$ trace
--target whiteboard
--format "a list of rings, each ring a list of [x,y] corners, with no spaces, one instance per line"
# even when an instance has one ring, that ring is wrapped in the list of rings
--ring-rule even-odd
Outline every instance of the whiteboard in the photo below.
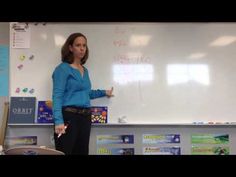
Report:
[[[30,48],[19,49],[15,48],[10,48],[10,96],[35,96],[38,100],[47,100],[52,98],[52,81],[51,76],[54,69],[61,61],[60,50],[62,45],[71,33],[80,32],[87,36],[90,53],[89,59],[85,65],[88,68],[93,89],[110,89],[113,85],[115,98],[101,98],[91,101],[93,106],[108,106],[108,123],[117,124],[119,118],[124,118],[128,124],[185,124],[202,121],[207,122],[236,122],[236,23],[100,23],[65,23],[29,24],[30,30]],[[17,88],[28,88],[28,91],[15,93]],[[22,55],[26,56],[24,62],[19,59]],[[12,44],[12,32],[9,38]],[[19,65],[24,65],[20,70]],[[28,59],[33,55],[33,59]]]

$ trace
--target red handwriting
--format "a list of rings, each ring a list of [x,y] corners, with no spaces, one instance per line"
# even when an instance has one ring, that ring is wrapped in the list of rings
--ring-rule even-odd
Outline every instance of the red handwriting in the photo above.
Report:
[[[132,32],[134,32],[136,28],[134,27],[124,27],[116,26],[114,30],[115,34],[119,34],[123,35],[128,32],[134,33]]]
[[[114,40],[113,43],[114,46],[119,47],[123,46],[127,46],[127,41],[123,40]]]
[[[114,55],[114,59],[115,63],[122,64],[137,64],[142,63],[149,64],[150,62],[150,57],[146,56],[139,55],[135,56],[130,56],[126,54],[119,54],[115,56]]]

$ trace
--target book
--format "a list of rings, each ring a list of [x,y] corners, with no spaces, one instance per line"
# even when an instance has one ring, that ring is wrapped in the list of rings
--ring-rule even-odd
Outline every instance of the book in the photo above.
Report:
[[[11,97],[10,102],[10,107],[8,123],[17,123],[21,124],[30,123],[35,123],[35,111],[36,97]]]
[[[37,119],[37,123],[53,123],[53,119],[52,106],[52,101],[50,100],[46,101],[38,101],[38,106]]]
[[[107,107],[102,106],[98,106],[96,107],[91,107],[91,122],[94,123],[107,123],[107,117],[108,111]]]

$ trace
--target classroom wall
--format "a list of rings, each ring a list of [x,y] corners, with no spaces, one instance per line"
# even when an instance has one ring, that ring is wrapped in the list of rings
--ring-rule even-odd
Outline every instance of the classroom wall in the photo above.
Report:
[[[0,22],[0,44],[9,45],[9,23],[7,22]]]
[[[144,145],[142,143],[142,136],[144,133],[149,134],[174,134],[172,133],[180,134],[181,140],[181,144],[172,144],[150,145],[153,146],[181,146],[181,154],[191,154],[191,145],[190,137],[192,133],[208,133],[217,134],[215,133],[229,134],[230,143],[226,146],[230,146],[230,154],[236,154],[236,128],[232,125],[186,125],[146,125],[142,124],[138,125],[111,125],[92,125],[90,144],[90,154],[92,155],[97,154],[97,148],[102,146],[96,144],[97,135],[111,135],[134,134],[134,144],[129,145],[125,144],[126,145],[112,144],[106,145],[106,147],[135,147],[135,154],[142,154],[142,149]],[[53,125],[12,125],[8,127],[7,136],[38,136],[38,146],[44,146],[54,148],[53,139]],[[90,64],[94,63],[96,65],[90,65],[91,68],[91,73],[93,76],[93,82],[97,76],[100,76],[95,72],[100,72],[94,69],[99,63],[96,53],[91,54],[96,60],[90,61]],[[33,51],[26,51],[26,54],[37,54],[37,51],[41,55],[48,57],[48,53],[43,53],[35,46]],[[47,26],[33,26],[33,32],[47,31]],[[220,70],[223,66],[224,60],[219,60],[220,64],[213,61],[209,59],[209,62],[213,62],[213,66]],[[92,47],[97,48],[96,38],[92,36],[89,40]],[[227,77],[220,72],[216,75],[218,79],[220,79],[226,83],[230,80],[223,80]],[[233,98],[225,92],[221,92],[225,98],[229,98],[227,104],[234,105],[229,102]],[[126,93],[121,89],[116,91],[116,96],[118,100],[123,97],[118,95]],[[38,40],[33,40],[31,44],[36,44],[41,40],[40,44],[44,44],[45,40],[44,42],[38,35]],[[223,54],[220,53],[224,50],[217,47],[217,51],[220,57],[224,58]],[[64,29],[67,29],[65,25],[62,26],[65,28],[56,28],[56,24],[54,30],[61,30],[64,36]],[[18,59],[18,56],[22,53],[17,50],[17,53],[15,50],[15,59]],[[168,30],[163,30],[163,33],[173,32],[175,31],[173,28]],[[50,59],[46,57],[46,61],[52,61],[49,59],[58,60],[58,57],[51,57]],[[235,51],[232,46],[229,49],[232,56],[236,50]],[[210,27],[206,29],[210,29],[216,32],[216,28],[209,26]],[[93,28],[85,34],[95,33],[94,32]],[[227,84],[223,84],[222,87],[227,90],[228,86]],[[180,34],[185,35],[185,31],[178,30]],[[182,97],[181,96],[173,101],[181,101]],[[235,65],[235,61],[227,61],[227,65],[231,62]],[[233,117],[231,111],[225,111]],[[99,83],[95,83],[95,86],[100,86],[101,82]],[[231,66],[229,71],[234,71],[232,69],[234,65]],[[188,31],[188,35],[191,36],[191,31],[192,30]],[[59,55],[58,50],[58,51],[52,55]],[[86,32],[86,25],[82,29]],[[184,41],[191,44],[191,41],[186,40]],[[40,61],[43,61],[44,57],[40,57]],[[175,46],[172,45],[174,52],[179,50],[174,50]],[[98,52],[102,52],[102,50],[96,50]],[[107,87],[111,85],[107,82]],[[113,122],[117,123],[116,120],[115,118]],[[50,32],[52,33],[55,31],[51,30]],[[103,54],[99,53],[100,57]],[[192,60],[193,63],[197,60]],[[122,112],[122,109],[117,110]],[[95,49],[91,51],[96,52]],[[141,88],[138,86],[134,88]],[[213,146],[212,144],[206,146]],[[94,43],[92,39],[96,41]],[[101,73],[105,75],[105,72]],[[232,74],[231,77],[235,77]],[[98,34],[94,34],[95,35],[99,36]],[[102,76],[100,79],[103,80]],[[72,31],[67,31],[67,33]],[[192,46],[187,46],[190,48]],[[222,28],[225,26],[221,26]],[[107,53],[103,53],[104,55]],[[205,90],[201,90],[204,92]],[[192,94],[194,95],[194,91]],[[119,100],[121,103],[123,102]],[[209,102],[213,100],[209,100]],[[132,111],[136,111],[135,109]],[[120,114],[121,116],[124,114]]]

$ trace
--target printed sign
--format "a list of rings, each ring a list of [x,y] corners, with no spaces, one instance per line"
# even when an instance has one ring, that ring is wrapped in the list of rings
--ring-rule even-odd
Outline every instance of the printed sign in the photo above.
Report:
[[[134,155],[134,148],[108,148],[102,147],[104,148],[98,148],[97,150],[97,154],[100,155]]]
[[[143,150],[143,154],[146,155],[181,155],[181,151],[180,147],[144,147]]]
[[[146,144],[151,144],[166,143],[180,143],[180,135],[178,134],[166,134],[162,135],[154,134],[143,134],[143,143]]]
[[[134,135],[97,135],[97,144],[133,144],[134,142]]]
[[[191,151],[192,155],[229,155],[229,147],[217,146],[212,147],[210,146],[192,146],[192,147]]]
[[[191,140],[192,144],[228,144],[229,142],[229,135],[227,134],[194,134],[191,136]]]

